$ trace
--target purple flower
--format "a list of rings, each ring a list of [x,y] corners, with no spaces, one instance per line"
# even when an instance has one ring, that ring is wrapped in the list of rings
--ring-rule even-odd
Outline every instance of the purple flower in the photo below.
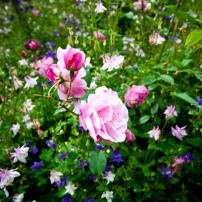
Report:
[[[35,146],[34,148],[30,150],[30,153],[33,155],[35,155],[38,151],[37,147]]]
[[[47,85],[52,85],[52,81],[47,81],[47,83],[46,81]]]
[[[82,201],[85,202],[95,202],[95,199],[93,197],[92,199],[84,200]]]
[[[134,65],[133,66],[134,70],[137,71],[138,71],[138,66]]]
[[[25,8],[25,11],[28,11],[29,7],[27,5]]]
[[[195,157],[191,155],[190,151],[188,154],[187,152],[186,156],[183,152],[182,156],[183,160],[184,158],[186,162],[190,162],[190,161],[195,159]]]
[[[72,199],[67,195],[65,195],[63,201],[61,202],[72,202]]]
[[[49,147],[51,146],[55,149],[56,149],[56,145],[51,139],[47,141],[46,142]]]
[[[35,8],[31,5],[29,5],[29,8],[31,9]]]
[[[172,17],[168,15],[166,17],[167,20],[172,20]]]
[[[13,15],[12,14],[9,20],[12,21],[14,20],[15,16]]]
[[[18,3],[21,3],[21,1],[19,0],[14,0]]]
[[[54,186],[58,186],[63,187],[61,186],[66,185],[68,180],[67,179],[65,175],[63,175],[63,179],[60,179],[60,180],[56,182]]]
[[[185,132],[187,131],[183,129],[187,127],[185,126],[181,128],[177,126],[179,125],[176,125],[176,129],[175,129],[172,127],[171,126],[172,131],[172,135],[176,137],[181,140],[182,140],[183,137],[189,135]]]
[[[25,143],[25,147],[30,147],[30,143],[26,142],[28,143]]]
[[[92,173],[89,177],[90,180],[96,180],[96,176],[93,174]]]
[[[69,24],[71,23],[71,20],[69,18],[66,23]]]
[[[39,87],[43,87],[41,82],[40,82],[35,86]]]
[[[61,154],[58,158],[63,160],[63,161],[67,160],[65,159],[66,155],[70,155],[70,152],[67,151],[64,153],[65,152],[61,152]]]
[[[173,178],[173,177],[170,170],[167,168],[165,170],[164,166],[162,166],[163,172],[162,173],[164,177],[165,178],[169,179],[169,180]]]
[[[202,99],[199,97],[197,97],[197,101],[200,106],[202,106]],[[197,108],[197,111],[199,111],[199,108]]]
[[[117,162],[118,166],[121,166],[118,164],[123,162],[123,161],[121,157],[121,153],[120,155],[119,150],[118,148],[114,153],[113,151],[113,154],[108,158],[113,159],[108,162]]]
[[[78,127],[77,131],[85,130],[84,129],[82,126],[78,125]]]
[[[104,147],[101,145],[96,145],[95,149],[93,150],[100,150],[104,151]]]
[[[34,165],[30,167],[33,168],[34,168],[36,172],[40,169],[42,168],[41,165],[43,162],[44,161],[39,161],[41,162],[34,162]]]
[[[49,42],[48,42],[45,44],[49,47],[54,47],[55,45],[55,43]]]
[[[63,18],[66,22],[67,18],[66,17]]]
[[[111,168],[109,164],[107,164],[105,169],[103,173],[104,174],[108,173],[111,169]]]
[[[56,30],[55,29],[54,34],[58,34],[60,33]]]

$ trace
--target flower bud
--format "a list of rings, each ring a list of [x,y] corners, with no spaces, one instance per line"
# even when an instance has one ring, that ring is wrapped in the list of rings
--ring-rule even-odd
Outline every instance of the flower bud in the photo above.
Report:
[[[39,128],[37,132],[40,137],[44,137],[44,132],[40,129]]]
[[[33,49],[37,49],[37,44],[33,41],[30,42],[32,43],[29,43],[30,48]]]
[[[15,67],[12,67],[11,69],[12,75],[13,75],[17,77],[18,75]]]
[[[33,123],[36,128],[36,129],[40,129],[40,124],[38,120],[39,119],[35,119],[34,118]]]
[[[27,52],[26,54],[25,50],[22,51],[22,56],[25,57],[27,56]]]
[[[126,65],[126,64],[123,60],[122,67],[125,67]]]

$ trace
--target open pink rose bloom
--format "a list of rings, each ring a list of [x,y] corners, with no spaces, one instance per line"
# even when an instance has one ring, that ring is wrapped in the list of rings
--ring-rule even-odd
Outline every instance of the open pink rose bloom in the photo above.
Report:
[[[89,135],[97,142],[101,142],[102,140],[108,143],[119,142],[123,142],[126,137],[125,132],[127,128],[128,116],[128,111],[127,109],[118,96],[116,92],[106,88],[107,87],[103,86],[96,89],[95,94],[90,94],[88,98],[88,102],[84,101],[81,102],[80,109],[81,114],[79,118],[82,125],[83,125],[84,129],[89,131]]]

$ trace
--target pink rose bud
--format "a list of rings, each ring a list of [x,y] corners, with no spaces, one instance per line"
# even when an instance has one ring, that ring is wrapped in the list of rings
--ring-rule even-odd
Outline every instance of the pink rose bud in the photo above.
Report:
[[[31,43],[29,45],[31,49],[37,49],[37,44],[33,41],[31,41]]]
[[[44,132],[40,129],[39,128],[37,132],[40,137],[44,137]]]
[[[32,10],[32,13],[36,16],[40,15],[39,14],[39,11],[35,10]]]
[[[133,108],[134,106],[138,106],[143,104],[144,101],[149,93],[149,92],[146,87],[142,85],[140,86],[132,85],[134,86],[130,87],[124,97],[126,103],[128,107]]]
[[[85,56],[84,52],[83,52],[78,49],[73,48],[69,45],[68,44],[67,49],[63,50],[63,49],[59,47],[57,51],[58,65],[64,66],[67,70],[69,70],[73,68],[74,71],[78,71],[79,70],[84,66],[85,62]]]
[[[131,144],[132,141],[136,140],[136,138],[134,134],[132,133],[133,132],[127,129],[125,132],[126,138],[126,142],[127,144]]]
[[[100,41],[104,41],[106,39],[105,35],[98,31],[99,32],[94,31],[94,36],[95,38],[99,38]]]
[[[26,54],[25,50],[22,51],[22,56],[25,57],[27,56],[27,52]]]
[[[36,129],[40,129],[40,124],[38,120],[39,119],[35,119],[34,118],[33,123],[36,128]]]

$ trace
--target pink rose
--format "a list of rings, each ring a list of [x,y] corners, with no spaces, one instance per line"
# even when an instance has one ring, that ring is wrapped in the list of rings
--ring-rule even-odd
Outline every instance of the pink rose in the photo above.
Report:
[[[61,67],[55,64],[53,64],[49,69],[47,74],[47,78],[48,76],[49,80],[54,81],[54,85],[59,79],[62,79],[64,81],[60,83],[58,87],[58,94],[60,99],[62,100],[66,100],[69,89],[70,79],[70,71],[63,67]],[[86,83],[84,79],[80,79],[86,76],[86,73],[84,68],[82,68],[78,71],[74,72],[74,75],[72,79],[71,89],[70,91],[69,98],[80,98],[84,96],[85,94],[85,90],[89,89],[88,88]]]
[[[96,89],[95,94],[90,94],[88,97],[88,102],[82,101],[80,105],[80,111],[81,113],[79,117],[80,122],[85,130],[89,130],[89,135],[93,138],[96,143],[99,142],[104,141],[108,143],[119,142],[123,142],[126,137],[125,132],[127,128],[128,116],[128,111],[116,92],[103,86]]]
[[[48,73],[49,68],[53,63],[54,61],[52,57],[49,57],[45,56],[45,58],[44,56],[40,62],[40,60],[38,61],[37,62],[34,67],[39,70],[39,75],[40,75],[44,77],[48,76],[47,75],[47,71]]]
[[[132,141],[136,140],[136,138],[134,134],[132,133],[133,132],[127,129],[125,132],[126,138],[126,142],[127,144],[131,144]]]
[[[94,31],[94,36],[95,38],[99,38],[100,41],[104,41],[106,39],[105,35],[98,31],[99,32]]]
[[[149,92],[146,87],[142,85],[140,86],[132,85],[134,86],[130,87],[124,97],[126,103],[128,107],[132,108],[137,105],[142,105],[144,101],[146,98],[146,97],[149,93]]]
[[[36,10],[32,10],[32,13],[36,16],[38,16],[40,12]]]
[[[67,49],[63,50],[63,49],[59,47],[57,51],[58,65],[62,67],[64,67],[68,70],[70,70],[71,67],[73,67],[73,70],[76,71],[77,71],[83,67],[85,63],[85,56],[84,52],[83,52],[78,49],[71,48],[70,44],[69,46],[68,44]]]
[[[30,48],[33,49],[37,49],[37,46],[36,42],[32,41],[30,42],[32,43],[29,43]]]

